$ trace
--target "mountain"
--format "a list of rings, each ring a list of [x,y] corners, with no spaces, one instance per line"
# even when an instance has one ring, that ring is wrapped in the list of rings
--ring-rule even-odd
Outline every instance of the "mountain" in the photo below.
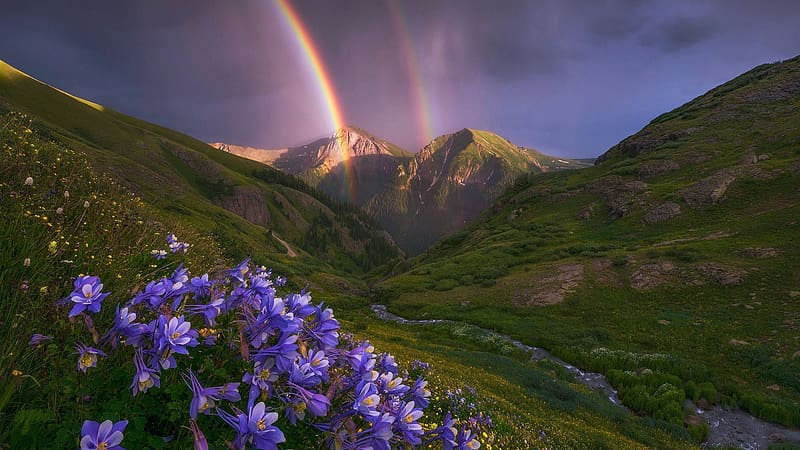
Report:
[[[231,256],[239,257],[263,255],[264,259],[275,260],[277,266],[285,272],[299,270],[308,275],[315,272],[346,273],[363,271],[396,258],[400,254],[390,237],[369,218],[357,210],[332,200],[293,177],[271,168],[215,149],[191,137],[120,113],[53,88],[0,61],[0,112],[11,110],[25,113],[31,117],[37,128],[86,156],[96,170],[110,174],[122,184],[168,215],[188,218],[200,228],[218,236]]]
[[[260,149],[216,143],[210,145],[225,151],[270,165],[286,173],[298,176],[308,184],[342,201],[347,201],[359,206],[385,187],[387,180],[391,180],[399,164],[413,157],[409,152],[360,128],[349,126],[335,131],[330,137],[318,139],[306,145],[276,150]]]
[[[267,164],[300,177],[312,186],[337,199],[363,208],[388,230],[406,252],[416,254],[441,237],[462,227],[481,212],[511,180],[524,173],[574,169],[590,166],[594,160],[573,160],[549,156],[535,150],[516,146],[504,138],[487,131],[465,129],[436,138],[414,156],[397,146],[355,127],[348,127],[339,130],[329,138],[321,139],[300,147],[276,150],[264,150],[219,143],[210,144],[216,148]],[[347,150],[347,164],[338,149],[340,144]]]
[[[418,253],[444,235],[458,230],[484,210],[499,193],[515,178],[525,173],[538,173],[580,165],[570,161],[548,156],[532,150],[522,148],[491,132],[468,129],[463,129],[455,133],[440,136],[427,145],[412,159],[397,168],[392,184],[365,203],[365,209],[383,225],[406,251],[412,254]]]
[[[800,56],[786,61],[759,66],[659,117],[600,156],[596,166],[575,171],[520,176],[477,220],[394,269],[394,275],[374,288],[392,312],[409,318],[449,318],[490,328],[551,351],[582,368],[602,371],[614,381],[624,402],[634,410],[678,421],[698,419],[683,409],[686,398],[710,408],[714,403],[735,404],[764,419],[800,427],[800,277]],[[672,386],[679,392],[673,400],[659,403],[659,386]],[[427,202],[436,202],[437,185],[433,183]]]

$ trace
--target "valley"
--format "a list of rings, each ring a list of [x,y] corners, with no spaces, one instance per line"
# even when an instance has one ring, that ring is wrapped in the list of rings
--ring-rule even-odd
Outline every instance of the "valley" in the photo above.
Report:
[[[249,257],[287,279],[285,289],[307,292],[335,310],[343,332],[393,354],[404,365],[423,367],[432,389],[429,429],[438,429],[458,389],[475,407],[457,419],[467,425],[479,409],[492,417],[476,428],[486,448],[697,448],[700,444],[759,448],[800,446],[800,222],[800,57],[755,68],[660,116],[592,161],[551,156],[519,146],[492,132],[466,128],[436,138],[415,154],[357,127],[347,127],[301,147],[267,150],[218,142],[212,145],[67,94],[0,62],[0,123],[3,254],[2,296],[7,305],[0,316],[0,444],[47,446],[38,429],[55,434],[57,445],[72,445],[72,432],[91,411],[133,411],[127,444],[136,448],[185,448],[194,438],[180,417],[188,392],[166,387],[152,397],[135,397],[78,374],[62,340],[81,331],[81,322],[58,319],[52,305],[69,292],[77,273],[99,274],[118,301],[143,291],[151,274],[166,275],[183,266],[236,277],[235,264]],[[162,261],[151,257],[171,232],[193,244],[183,259]],[[225,364],[198,361],[195,367],[224,380],[248,360],[244,350]],[[104,375],[125,388],[131,379],[116,353]],[[301,449],[323,432],[307,424],[288,439]],[[229,348],[241,346],[246,332],[231,321]],[[27,344],[32,334],[46,332],[60,339],[40,346]],[[107,304],[97,319],[114,320]],[[151,411],[160,403],[167,404],[163,418]],[[218,433],[220,426],[206,421],[203,428]],[[276,423],[288,430],[288,417]]]

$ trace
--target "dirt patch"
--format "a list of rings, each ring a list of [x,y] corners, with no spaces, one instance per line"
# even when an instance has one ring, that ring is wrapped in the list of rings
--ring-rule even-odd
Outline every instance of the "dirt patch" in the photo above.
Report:
[[[514,304],[518,306],[543,306],[555,304],[563,302],[568,294],[572,293],[584,279],[585,274],[583,264],[577,263],[557,266],[554,273],[548,273],[532,277],[528,283],[528,287],[518,290],[513,297]]]
[[[623,278],[618,270],[614,266],[613,261],[609,258],[600,258],[591,260],[590,269],[596,283],[618,287],[622,287],[624,284]]]

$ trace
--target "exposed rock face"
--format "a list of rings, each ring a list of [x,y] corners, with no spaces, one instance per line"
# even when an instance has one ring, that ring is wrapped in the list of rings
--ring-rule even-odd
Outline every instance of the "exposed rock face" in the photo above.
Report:
[[[737,285],[741,283],[743,275],[743,271],[736,269],[717,263],[704,263],[696,266],[697,270],[708,277],[714,282],[721,285]]]
[[[654,208],[647,212],[643,219],[645,223],[651,224],[666,221],[674,218],[680,215],[681,211],[680,205],[673,202],[666,202]]]
[[[409,153],[397,147],[362,130],[352,127],[348,127],[337,130],[330,138],[320,139],[310,144],[299,147],[290,148],[273,161],[274,167],[291,174],[298,174],[314,170],[318,175],[323,176],[346,160],[366,156],[379,155],[402,158],[410,157]]]
[[[660,261],[662,262],[641,265],[638,269],[631,274],[631,287],[639,291],[652,289],[667,283],[671,281],[676,271],[676,267],[671,261]]]
[[[588,205],[581,210],[577,216],[578,219],[582,220],[586,220],[590,218],[593,214],[594,212],[594,205]]]
[[[635,180],[624,180],[619,177],[613,176],[603,178],[588,184],[583,188],[587,192],[600,195],[604,198],[609,209],[612,218],[619,218],[624,216],[641,204],[640,194],[644,193],[647,188],[647,184],[641,181]]]
[[[584,267],[582,263],[561,265],[555,268],[555,273],[535,277],[529,282],[530,287],[517,291],[514,295],[514,303],[519,306],[543,306],[555,304],[563,302],[566,296],[574,291],[584,279]]]
[[[744,257],[758,259],[763,259],[775,257],[780,254],[780,250],[777,248],[768,247],[764,248],[757,248],[749,247],[743,249],[738,252],[738,254]]]
[[[247,187],[239,186],[234,189],[233,195],[225,197],[222,201],[221,206],[255,224],[267,227],[270,222],[270,215],[265,203],[264,194],[261,190],[256,187]]]
[[[736,176],[729,170],[721,170],[713,175],[703,179],[688,187],[682,191],[685,202],[695,208],[700,208],[716,204],[721,200],[729,186],[736,180]]]
[[[637,173],[639,177],[645,178],[649,178],[680,169],[680,166],[677,162],[669,160],[652,160],[650,161],[644,161],[637,166]]]

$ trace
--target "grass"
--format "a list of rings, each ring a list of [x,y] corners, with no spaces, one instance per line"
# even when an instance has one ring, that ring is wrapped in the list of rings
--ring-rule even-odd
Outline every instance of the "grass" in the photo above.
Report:
[[[798,117],[795,98],[788,97],[756,104],[749,100],[774,87],[797,82],[798,58],[750,73],[652,121],[651,125],[608,152],[597,166],[581,170],[528,176],[517,180],[481,218],[401,265],[374,287],[376,300],[388,303],[390,311],[409,318],[452,318],[510,335],[526,343],[548,349],[571,362],[606,372],[638,369],[612,365],[604,358],[593,357],[591,352],[604,348],[640,354],[666,353],[678,358],[673,366],[657,369],[664,375],[678,376],[677,387],[685,389],[688,384],[711,383],[719,394],[715,401],[737,403],[755,415],[782,424],[800,426],[800,362],[797,335],[797,300],[789,291],[800,291],[798,234],[800,205],[797,176],[789,167],[797,161],[800,144],[796,128]],[[685,204],[681,190],[723,169],[739,172],[719,203],[696,209]],[[582,265],[584,277],[565,290],[564,301],[544,306],[525,302],[532,291],[558,290],[563,283],[553,280],[565,265]],[[646,266],[668,262],[676,268],[657,287],[637,290],[632,284],[632,275]],[[644,224],[644,212],[666,201],[678,202],[682,212],[678,218],[657,224]],[[651,178],[639,179],[637,168],[645,161],[674,160],[681,167]],[[742,274],[741,284],[721,285],[702,273],[709,264]],[[779,248],[778,255],[761,259],[746,255],[747,248]],[[745,152],[770,155],[755,166],[738,166]],[[610,201],[628,201],[629,209],[621,218],[610,215]],[[646,182],[644,191],[625,195],[626,183]],[[577,216],[592,207],[587,219]]]

